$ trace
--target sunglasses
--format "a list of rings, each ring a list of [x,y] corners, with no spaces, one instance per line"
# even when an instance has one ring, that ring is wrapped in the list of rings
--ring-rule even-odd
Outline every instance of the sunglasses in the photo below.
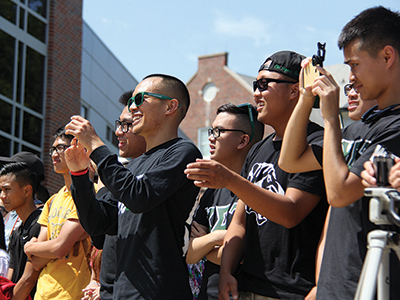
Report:
[[[277,79],[263,78],[260,79],[255,81],[253,81],[253,89],[254,93],[257,89],[261,92],[268,89],[268,85],[270,82],[281,83],[298,83],[296,82],[290,81]]]
[[[345,96],[349,96],[348,95],[353,88],[354,90],[354,84],[347,84],[344,86],[344,90]]]
[[[140,92],[138,93],[129,99],[127,104],[128,108],[134,103],[136,107],[138,107],[143,104],[144,100],[144,95],[146,95],[160,99],[165,100],[169,100],[173,99],[173,98],[163,95],[147,92]]]
[[[253,112],[252,110],[253,108],[251,104],[249,103],[244,103],[246,104],[241,104],[237,106],[240,107],[246,107],[248,108],[248,112],[250,123],[252,128],[252,132],[250,136],[250,142],[251,142],[254,136],[255,129],[254,118]]]

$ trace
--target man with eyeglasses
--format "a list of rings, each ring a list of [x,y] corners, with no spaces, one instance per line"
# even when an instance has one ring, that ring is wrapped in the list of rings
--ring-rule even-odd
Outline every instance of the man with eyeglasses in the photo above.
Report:
[[[89,122],[78,116],[73,116],[67,127],[67,132],[73,134],[77,138],[66,152],[69,167],[73,173],[74,199],[79,202],[81,215],[86,216],[91,213],[100,216],[94,225],[99,234],[109,231],[113,224],[118,223],[117,233],[117,271],[114,287],[113,299],[192,299],[185,259],[188,243],[190,224],[194,212],[195,200],[199,190],[183,173],[184,168],[189,163],[202,155],[192,142],[178,137],[178,126],[185,116],[190,104],[189,93],[184,83],[171,75],[155,74],[146,77],[138,84],[128,105],[133,119],[131,131],[135,134],[143,136],[146,141],[146,152],[124,168],[102,142]],[[99,176],[107,188],[119,202],[118,209],[105,205],[87,194],[92,186],[86,174],[88,159],[87,153],[97,165]],[[104,222],[103,214],[108,221]]]
[[[80,224],[75,205],[72,199],[70,188],[71,182],[71,175],[65,160],[65,151],[70,145],[73,136],[66,134],[64,127],[59,128],[54,136],[54,141],[49,151],[49,155],[51,155],[55,172],[62,175],[65,184],[58,193],[54,195],[47,201],[39,218],[38,222],[41,226],[39,237],[31,239],[25,246],[25,252],[36,270],[41,270],[37,283],[35,299],[79,299],[83,297],[82,289],[86,287],[90,280],[90,271],[88,262],[86,258],[91,246],[89,237]]]
[[[307,88],[307,96],[298,108],[300,112],[292,128],[301,132],[305,125],[305,117],[315,94],[320,95],[322,113],[325,123],[323,147],[319,144],[308,146],[298,134],[293,134],[291,149],[304,149],[305,166],[312,169],[323,168],[328,199],[331,209],[317,291],[317,299],[354,299],[367,248],[367,234],[378,227],[369,220],[369,199],[364,196],[364,187],[362,183],[362,175],[368,175],[369,179],[363,178],[372,185],[377,184],[372,179],[375,173],[370,161],[376,153],[393,153],[399,156],[400,130],[400,90],[398,82],[400,75],[400,61],[399,57],[400,45],[400,13],[392,11],[381,6],[377,6],[363,11],[344,26],[338,41],[339,48],[343,50],[345,61],[350,67],[350,82],[364,101],[377,101],[377,106],[370,109],[363,115],[360,122],[355,122],[341,131],[339,117],[339,88],[331,74],[322,68],[317,68],[322,75],[316,78],[312,86]],[[400,299],[398,284],[400,265],[394,254],[390,257],[390,299]],[[364,172],[364,163],[371,166],[370,173]],[[295,138],[304,145],[296,147]]]
[[[307,151],[312,151],[312,146],[307,146],[307,137],[302,128],[306,127],[308,123],[308,118],[314,103],[315,98],[308,89],[301,87],[301,94],[299,102],[289,120],[285,133],[285,138],[283,141],[281,154],[279,160],[279,166],[284,170],[288,172],[304,172],[322,168],[319,163],[317,168],[307,159]],[[377,104],[376,100],[363,101],[355,89],[354,85],[349,83],[344,86],[344,93],[347,97],[348,103],[348,115],[350,119],[360,122],[363,115]],[[320,240],[317,253],[316,262],[316,284],[319,276],[323,253],[325,247],[326,237],[330,216],[331,208],[329,208]],[[331,81],[332,86],[329,93],[320,94],[324,101],[336,101],[332,97],[338,97],[338,86],[334,87]],[[316,297],[317,289],[316,285],[305,299],[312,299]],[[313,154],[317,160],[322,151],[316,150]],[[307,58],[302,64],[304,68],[310,62]],[[322,146],[324,140],[321,140],[316,143]],[[353,123],[348,126],[350,128],[358,125]],[[300,74],[300,82],[303,82],[302,78],[303,73]],[[307,97],[310,99],[307,103]]]
[[[315,253],[324,222],[327,207],[321,171],[306,173],[289,174],[279,168],[278,159],[286,125],[299,97],[299,74],[303,57],[297,53],[289,51],[281,51],[272,55],[261,65],[254,86],[254,99],[257,105],[258,120],[273,127],[275,132],[254,146],[248,154],[240,176],[216,162],[198,161],[189,165],[185,172],[199,187],[227,188],[239,198],[235,213],[224,239],[220,272],[219,295],[220,299],[230,299],[229,294],[235,299],[297,299],[303,299],[315,284]],[[317,124],[310,122],[307,130],[310,140],[322,139],[323,130]],[[243,261],[236,278],[234,276],[241,261]]]
[[[92,212],[84,218],[80,217],[80,221],[85,230],[91,235],[93,245],[98,249],[103,249],[102,254],[100,277],[100,288],[97,282],[91,282],[85,289],[85,296],[91,299],[97,299],[94,297],[98,296],[98,288],[101,300],[108,300],[113,298],[113,289],[117,265],[115,261],[117,253],[117,235],[111,234],[92,235],[97,229],[93,220],[102,217]],[[124,107],[118,120],[115,121],[115,134],[118,140],[119,156],[123,158],[135,159],[144,153],[146,149],[146,144],[143,137],[132,133],[132,115],[127,106],[128,100],[132,97],[133,89],[122,94],[118,100]],[[108,190],[106,187],[99,187],[103,184],[99,180],[98,190],[96,194],[92,193],[98,200],[107,203],[104,205],[118,206],[118,202]],[[79,217],[83,214],[79,205],[81,201],[76,201]],[[71,187],[74,196],[74,184]]]
[[[200,200],[200,204],[192,225],[191,237],[186,261],[191,264],[196,263],[205,257],[205,267],[201,283],[201,289],[198,295],[198,300],[207,299],[218,299],[218,291],[220,256],[219,248],[222,244],[225,234],[230,223],[236,207],[237,197],[225,188],[220,189],[207,189]],[[236,173],[240,173],[247,154],[251,147],[263,138],[264,130],[264,125],[257,120],[257,112],[255,107],[248,103],[237,106],[230,103],[218,107],[217,115],[209,130],[210,154],[210,158],[221,163]]]

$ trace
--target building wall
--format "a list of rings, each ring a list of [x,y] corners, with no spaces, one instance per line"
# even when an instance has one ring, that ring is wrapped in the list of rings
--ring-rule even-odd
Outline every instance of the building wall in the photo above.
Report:
[[[46,92],[44,149],[49,149],[53,141],[53,135],[58,128],[69,122],[71,116],[80,113],[81,68],[82,38],[82,0],[57,1],[51,0],[49,14],[48,47],[47,71]],[[63,184],[63,180],[61,176],[54,173],[50,157],[45,151],[44,159],[46,174],[45,172],[46,179],[45,184],[51,193],[56,192]]]
[[[118,148],[107,138],[111,137],[116,141],[114,133],[114,122],[119,116],[123,108],[118,102],[119,97],[126,91],[134,89],[138,82],[126,69],[87,24],[83,21],[82,67],[81,78],[81,104],[85,109],[88,118],[95,128],[97,133],[100,137],[113,152],[118,153]],[[107,136],[107,129],[112,131],[111,135]]]
[[[253,102],[251,87],[242,78],[227,67],[228,52],[210,55],[200,56],[198,62],[198,70],[187,84],[189,91],[191,100],[191,104],[186,117],[183,121],[180,127],[183,131],[193,142],[197,144],[198,136],[198,128],[210,126],[215,117],[217,108],[222,105],[229,102],[235,104]],[[218,91],[214,100],[208,103],[203,100],[203,88],[209,83],[214,83]]]

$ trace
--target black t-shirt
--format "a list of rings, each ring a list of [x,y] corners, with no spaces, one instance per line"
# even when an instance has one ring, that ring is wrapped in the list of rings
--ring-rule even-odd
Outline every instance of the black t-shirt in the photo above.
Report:
[[[134,160],[125,168],[117,161],[117,156],[112,154],[106,147],[99,147],[91,153],[91,157],[97,165],[100,178],[107,188],[120,203],[117,211],[101,201],[88,201],[87,194],[88,181],[87,176],[73,176],[72,195],[82,216],[90,219],[90,223],[99,225],[99,229],[93,230],[92,235],[100,234],[108,230],[107,224],[115,223],[115,213],[118,213],[117,253],[117,267],[114,285],[113,299],[191,299],[192,295],[190,290],[187,267],[184,257],[186,253],[191,220],[193,216],[195,200],[199,190],[186,176],[183,172],[187,164],[201,157],[199,150],[188,140],[176,138],[150,150]],[[95,213],[89,213],[93,207]],[[114,221],[109,222],[110,217]]]
[[[273,134],[254,146],[249,153],[242,171],[243,176],[255,184],[275,193],[284,195],[287,188],[294,188],[320,196],[320,201],[307,217],[295,227],[288,229],[267,219],[246,205],[246,231],[244,257],[238,278],[239,284],[239,290],[274,298],[289,299],[303,299],[315,284],[315,254],[326,215],[327,206],[322,171],[316,171],[304,173],[288,174],[278,167],[278,162],[282,141],[273,141]],[[322,128],[314,123],[308,123],[308,142],[322,139],[323,133]]]
[[[117,243],[117,236],[115,235],[101,234],[103,235],[91,236],[92,244],[98,249],[103,249],[102,254],[101,268],[99,278],[101,286],[100,289],[100,296],[102,300],[111,300],[113,297],[113,288],[117,263],[116,259],[117,259],[116,245]],[[118,203],[113,197],[111,193],[105,188],[101,188],[96,195],[97,198],[102,199],[107,202],[111,205],[115,205],[117,208]],[[91,226],[85,222],[85,226]]]
[[[41,212],[38,208],[37,210],[33,211],[24,223],[17,229],[13,232],[10,238],[9,250],[10,256],[10,260],[9,267],[13,269],[13,274],[11,280],[12,282],[17,283],[24,273],[25,267],[27,261],[27,257],[24,251],[24,247],[27,242],[31,240],[31,238],[39,236],[41,225],[37,223],[37,221]],[[36,290],[36,286],[30,293],[33,299]]]
[[[369,199],[364,197],[348,206],[339,208],[332,207],[323,258],[317,290],[317,298],[322,300],[329,299],[353,299],[355,294],[364,259],[367,251],[367,233],[378,227],[369,220]],[[346,162],[351,172],[360,177],[364,162],[370,159],[378,145],[400,157],[400,110],[396,110],[387,115],[379,118],[374,122],[367,123],[360,121],[353,123],[342,131],[342,147]],[[392,272],[400,269],[400,265],[394,255],[391,255],[391,283],[391,299],[400,299],[398,284],[400,280],[399,272]]]
[[[225,188],[221,189],[207,189],[200,201],[200,204],[195,217],[196,222],[209,228],[209,232],[213,232],[215,230],[226,230],[231,222],[237,203],[237,197],[232,192]],[[197,300],[218,299],[218,292],[219,272],[220,266],[206,260],[205,264],[205,268],[202,279],[200,292]]]

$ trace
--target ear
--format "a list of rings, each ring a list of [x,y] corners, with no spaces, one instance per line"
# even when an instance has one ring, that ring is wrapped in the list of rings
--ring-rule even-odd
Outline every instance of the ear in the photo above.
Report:
[[[33,193],[33,189],[31,185],[29,184],[28,184],[24,186],[24,192],[25,196],[29,197],[30,195],[34,196]]]
[[[395,61],[396,55],[397,54],[394,48],[390,45],[386,45],[382,50],[382,53],[387,67],[389,68],[393,65]]]
[[[179,101],[176,99],[172,99],[168,101],[167,109],[166,110],[166,114],[169,115],[173,113],[178,110],[178,109],[180,105],[179,106]]]
[[[240,150],[244,148],[248,145],[249,145],[250,141],[250,136],[247,134],[243,134],[241,138],[240,142],[237,147],[238,150]]]
[[[299,83],[295,83],[297,84],[293,84],[290,92],[290,98],[293,99],[298,98],[300,94]]]

